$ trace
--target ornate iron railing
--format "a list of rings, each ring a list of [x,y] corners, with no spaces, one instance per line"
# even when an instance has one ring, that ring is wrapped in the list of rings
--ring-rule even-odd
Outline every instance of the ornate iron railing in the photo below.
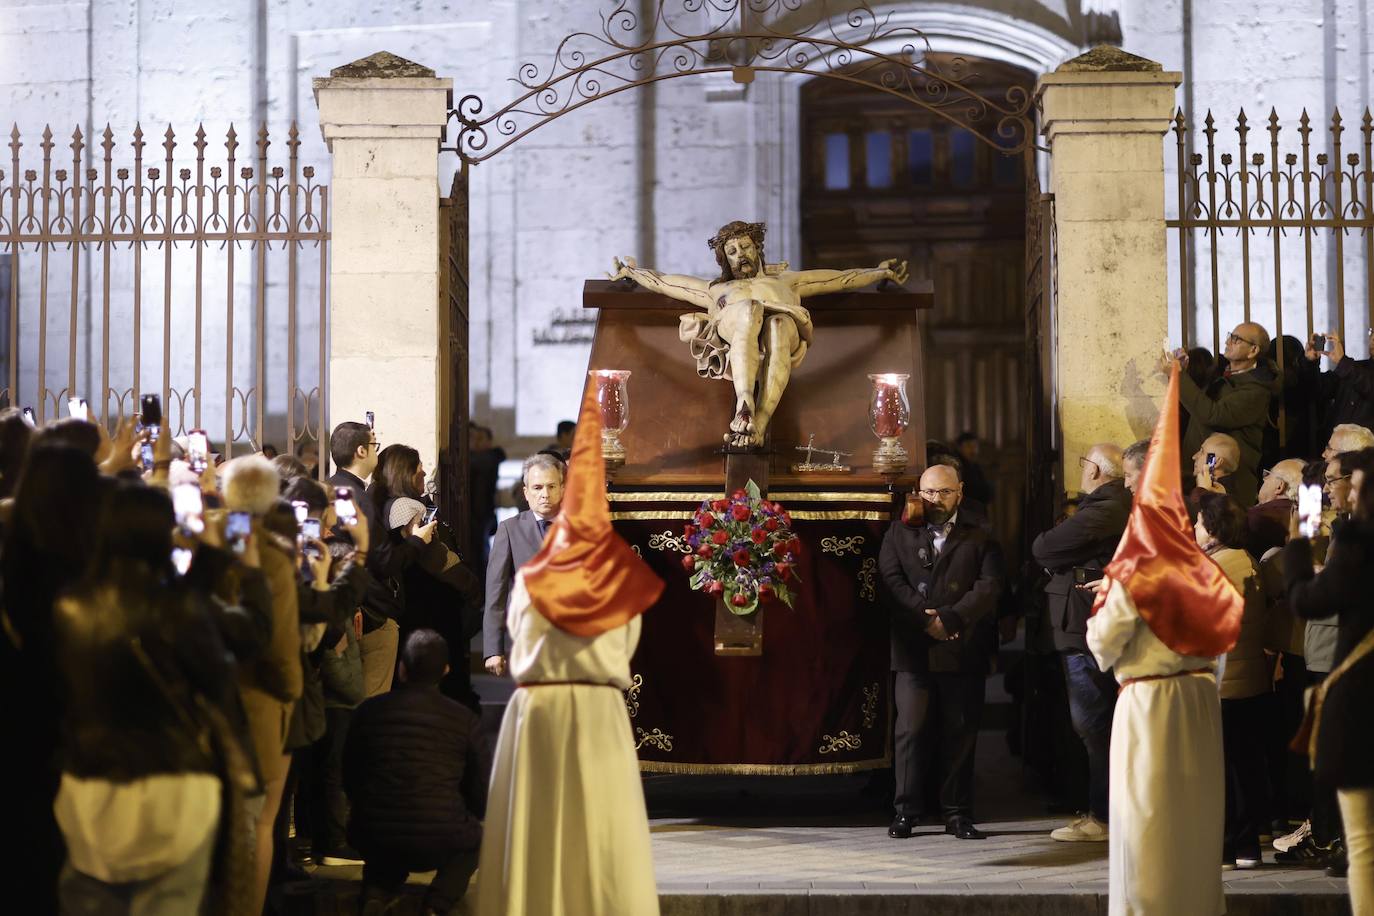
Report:
[[[1326,326],[1317,324],[1313,300],[1319,295],[1328,296],[1335,313],[1337,333],[1344,335],[1348,276],[1363,274],[1366,321],[1374,322],[1374,121],[1366,108],[1355,144],[1342,144],[1346,128],[1339,111],[1334,112],[1327,130],[1329,146],[1312,143],[1313,124],[1305,109],[1298,122],[1296,151],[1289,145],[1277,112],[1272,108],[1259,143],[1251,143],[1249,120],[1242,109],[1235,122],[1235,145],[1223,151],[1216,141],[1217,123],[1209,110],[1201,128],[1205,152],[1189,150],[1198,143],[1184,113],[1178,110],[1173,127],[1177,149],[1176,214],[1166,223],[1176,234],[1179,255],[1178,288],[1184,345],[1191,346],[1200,342],[1193,315],[1198,301],[1210,298],[1213,352],[1219,352],[1223,344],[1221,310],[1228,293],[1222,290],[1239,273],[1243,320],[1261,322],[1276,340],[1285,335],[1284,315],[1285,274],[1301,258],[1306,324],[1302,342]],[[1272,296],[1272,312],[1261,314],[1256,301],[1266,293]],[[1273,276],[1253,276],[1253,261],[1273,261],[1259,266]],[[1233,236],[1239,243],[1238,259],[1224,250]],[[1205,273],[1211,289],[1198,290],[1197,274]]]
[[[525,91],[490,115],[481,96],[465,94],[450,114],[449,137],[443,148],[471,164],[484,161],[545,124],[597,100],[655,82],[691,75],[729,72],[738,83],[751,83],[757,71],[815,75],[869,86],[927,110],[959,126],[971,128],[975,137],[1006,155],[1023,154],[1034,146],[1035,128],[1031,95],[1015,85],[996,100],[977,93],[978,75],[961,59],[943,66],[932,57],[929,38],[917,28],[892,24],[891,13],[880,13],[864,0],[833,16],[829,0],[815,4],[815,13],[806,13],[802,0],[656,0],[652,17],[641,23],[635,0],[618,0],[614,8],[601,14],[600,31],[578,31],[562,39],[547,66],[523,62],[512,80]]]
[[[193,163],[177,158],[177,137],[170,125],[152,151],[138,126],[129,145],[133,160],[116,162],[117,141],[108,125],[101,135],[98,160],[79,128],[71,135],[70,158],[58,154],[50,127],[37,145],[42,157],[25,165],[25,144],[17,126],[10,132],[8,166],[0,170],[0,256],[8,261],[6,364],[0,402],[32,405],[40,421],[57,415],[64,396],[85,395],[96,418],[109,424],[136,410],[139,394],[159,391],[173,434],[200,427],[209,416],[223,421],[224,454],[232,454],[235,441],[261,445],[267,435],[284,433],[291,447],[306,441],[323,444],[328,223],[328,187],[316,181],[314,167],[298,163],[298,130],[290,126],[286,166],[269,164],[270,137],[265,125],[244,157],[233,126],[226,133],[221,160],[205,162],[210,145],[203,127],[195,131]],[[314,379],[298,379],[298,321],[307,315],[297,296],[313,268],[318,271],[318,352]],[[206,324],[212,341],[222,334],[224,400],[212,402],[206,372]],[[236,365],[235,336],[247,322],[252,339],[250,366]],[[285,346],[284,378],[269,378],[268,337],[274,347]],[[161,359],[145,349],[144,324],[161,323]],[[54,337],[64,338],[65,374],[48,365]],[[269,302],[273,320],[285,309],[285,339],[269,330]],[[247,309],[236,308],[237,284],[250,281]],[[161,369],[159,381],[145,388],[144,368],[149,362]],[[66,306],[65,329],[49,321],[50,311]],[[159,277],[145,290],[145,273]],[[49,301],[54,286],[63,302]]]

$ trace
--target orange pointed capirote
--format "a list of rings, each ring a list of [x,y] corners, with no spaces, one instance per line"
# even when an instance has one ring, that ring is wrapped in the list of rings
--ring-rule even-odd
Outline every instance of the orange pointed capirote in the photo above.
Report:
[[[1179,365],[1175,361],[1125,533],[1112,560],[1105,570],[1107,576],[1127,589],[1139,613],[1154,634],[1172,650],[1187,656],[1214,657],[1229,651],[1236,642],[1244,610],[1244,600],[1219,567],[1198,547],[1181,491],[1179,447]],[[1095,600],[1093,614],[1104,604],[1105,590]]]
[[[601,450],[601,421],[594,379],[586,380],[561,510],[551,527],[540,551],[522,567],[526,587],[535,608],[561,630],[588,638],[625,624],[657,601],[665,584],[612,528],[606,494],[605,470]]]

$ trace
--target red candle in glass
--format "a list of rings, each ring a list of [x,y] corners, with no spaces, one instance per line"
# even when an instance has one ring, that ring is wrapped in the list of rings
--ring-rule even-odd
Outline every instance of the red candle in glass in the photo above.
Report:
[[[910,375],[888,373],[869,375],[874,385],[869,411],[872,431],[881,438],[891,438],[900,436],[908,426],[910,419],[910,413],[905,390],[905,383]]]
[[[607,430],[622,431],[628,426],[629,410],[627,386],[626,382],[631,373],[627,370],[592,370],[590,373],[595,380],[597,387],[597,399],[600,409],[603,428]]]

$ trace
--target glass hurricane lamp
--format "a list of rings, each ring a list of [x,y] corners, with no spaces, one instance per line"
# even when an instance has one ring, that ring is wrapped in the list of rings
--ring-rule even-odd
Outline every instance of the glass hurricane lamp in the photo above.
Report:
[[[909,456],[901,442],[901,437],[910,424],[910,409],[906,388],[909,374],[899,373],[869,374],[873,386],[869,404],[869,417],[872,430],[881,442],[873,453],[873,467],[883,474],[899,474],[905,469],[909,461]]]
[[[628,370],[599,369],[589,371],[589,375],[596,386],[597,400],[600,409],[602,425],[602,455],[608,469],[614,470],[625,465],[626,451],[620,437],[629,424],[628,379],[632,373]]]

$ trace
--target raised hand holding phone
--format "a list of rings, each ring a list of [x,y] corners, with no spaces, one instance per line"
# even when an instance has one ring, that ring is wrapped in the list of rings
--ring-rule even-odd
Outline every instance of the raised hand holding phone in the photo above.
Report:
[[[1320,530],[1322,507],[1322,486],[1315,484],[1305,484],[1299,487],[1299,496],[1297,512],[1299,534],[1309,540],[1316,537]]]

